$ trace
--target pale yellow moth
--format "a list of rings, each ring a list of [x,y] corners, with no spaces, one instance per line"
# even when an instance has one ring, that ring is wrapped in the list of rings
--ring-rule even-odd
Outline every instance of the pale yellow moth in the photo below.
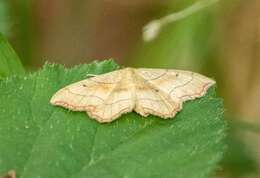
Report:
[[[204,96],[210,87],[215,84],[215,81],[200,74],[188,71],[159,69],[137,68],[125,68],[122,69],[96,76],[74,83],[63,88],[53,95],[51,99],[51,104],[61,106],[74,111],[86,111],[91,118],[95,119],[99,122],[110,122],[116,119],[123,114],[134,111],[145,117],[150,114],[158,116],[165,119],[174,117],[178,111],[182,109],[183,102]]]

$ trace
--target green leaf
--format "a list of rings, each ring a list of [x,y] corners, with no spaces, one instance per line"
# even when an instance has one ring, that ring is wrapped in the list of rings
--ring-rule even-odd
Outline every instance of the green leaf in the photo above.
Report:
[[[205,97],[186,103],[183,110],[173,119],[164,120],[153,116],[143,118],[135,113],[126,114],[114,122],[107,124],[101,124],[90,118],[84,113],[69,111],[60,107],[56,107],[49,104],[50,97],[59,89],[73,82],[86,78],[86,74],[100,74],[114,70],[119,67],[111,60],[87,65],[81,65],[68,70],[61,66],[48,64],[39,72],[26,77],[13,77],[0,84],[0,101],[9,101],[0,104],[0,175],[5,173],[9,170],[15,169],[20,178],[54,178],[61,177],[65,178],[106,177],[127,177],[131,178],[142,177],[154,177],[203,178],[215,169],[224,152],[225,122],[223,118],[223,105],[221,100],[217,98],[213,86]]]
[[[2,34],[0,32],[0,79],[14,74],[21,75],[19,74],[24,74],[24,69],[21,63],[19,58],[11,46]]]

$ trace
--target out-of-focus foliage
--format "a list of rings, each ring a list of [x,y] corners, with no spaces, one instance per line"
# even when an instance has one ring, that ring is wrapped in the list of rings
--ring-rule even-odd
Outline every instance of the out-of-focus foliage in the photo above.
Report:
[[[11,6],[12,7],[12,11],[8,13],[11,14],[11,18],[14,22],[11,29],[14,37],[16,39],[14,45],[15,48],[19,54],[19,55],[26,65],[30,65],[32,61],[33,55],[35,53],[36,47],[36,39],[35,37],[37,29],[36,22],[41,23],[43,22],[40,20],[35,21],[35,17],[36,18],[34,14],[36,6],[35,5],[36,1],[30,0],[15,0],[13,1],[8,1],[10,7]]]
[[[212,60],[209,55],[210,50],[212,45],[210,39],[210,34],[213,30],[214,12],[212,7],[208,7],[190,16],[183,20],[173,23],[169,24],[165,27],[163,29],[158,37],[153,41],[145,44],[137,51],[139,51],[138,55],[134,57],[139,62],[135,64],[139,66],[162,67],[169,67],[189,69],[200,70],[204,67],[208,60]],[[171,13],[184,8],[191,4],[186,1],[178,1],[172,4]]]
[[[24,69],[19,58],[11,46],[2,34],[0,32],[0,79],[3,78],[13,75],[20,75],[25,73]]]
[[[258,133],[260,129],[260,127],[250,125],[246,123],[238,123],[237,121],[233,121],[233,123],[231,119],[229,126],[230,126],[229,134],[227,139],[228,149],[225,154],[224,158],[222,161],[222,174],[226,175],[226,177],[231,178],[242,178],[248,176],[252,176],[257,174],[257,163],[255,158],[253,154],[250,150],[245,144],[244,141],[241,140],[242,134],[245,130],[245,126],[247,131],[255,132],[255,129]]]
[[[5,34],[3,35],[8,35],[10,32],[10,25],[11,27],[10,20],[10,11],[9,7],[10,8],[8,5],[10,4],[8,4],[8,0],[0,0],[0,33]]]

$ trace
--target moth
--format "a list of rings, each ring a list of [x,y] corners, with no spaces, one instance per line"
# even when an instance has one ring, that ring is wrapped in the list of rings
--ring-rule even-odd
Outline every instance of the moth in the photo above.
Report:
[[[7,171],[9,172],[5,175],[0,178],[16,178],[16,174],[15,170],[9,170],[11,171]]]
[[[66,86],[55,93],[52,97],[50,101],[51,104],[63,107],[73,111],[85,111],[91,118],[95,119],[99,122],[111,122],[121,116],[122,114],[134,111],[145,117],[151,114],[165,119],[172,118],[176,115],[176,113],[182,110],[183,104],[185,101],[190,100],[204,96],[210,87],[215,84],[215,81],[200,74],[188,71],[179,70],[161,69],[137,68],[125,68],[89,78]]]

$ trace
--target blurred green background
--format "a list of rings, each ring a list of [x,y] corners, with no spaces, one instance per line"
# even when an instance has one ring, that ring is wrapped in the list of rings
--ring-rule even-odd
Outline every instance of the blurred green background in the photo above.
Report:
[[[114,58],[121,66],[168,68],[175,68],[195,71],[216,79],[218,86],[218,94],[225,99],[226,115],[230,123],[229,136],[227,140],[229,147],[223,161],[214,177],[241,178],[247,177],[254,178],[260,177],[260,119],[260,36],[260,0],[223,0],[216,4],[206,8],[184,19],[165,26],[157,38],[150,42],[143,42],[142,37],[142,27],[150,21],[172,13],[180,11],[193,4],[197,0],[88,0],[84,1],[74,0],[11,0],[0,0],[0,31],[10,42],[19,56],[27,70],[34,71],[41,67],[47,61],[64,64],[68,66],[83,63],[87,63],[95,59],[101,59]]]

